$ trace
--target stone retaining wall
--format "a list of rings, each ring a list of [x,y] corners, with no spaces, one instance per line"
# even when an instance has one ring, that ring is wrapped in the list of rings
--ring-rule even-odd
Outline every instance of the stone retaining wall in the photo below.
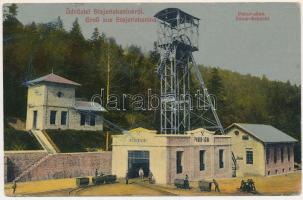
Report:
[[[96,168],[100,174],[100,172],[107,173],[111,173],[111,160],[112,156],[111,152],[82,152],[80,153],[62,153],[50,155],[50,156],[22,178],[18,181],[28,181],[41,180],[61,178],[67,178],[83,176],[91,176],[95,174]],[[25,152],[23,153],[5,153],[6,166],[5,167],[7,172],[5,175],[6,183],[11,181],[30,166],[43,157],[48,154],[44,152]]]
[[[18,176],[25,170],[39,160],[44,157],[48,154],[47,152],[42,150],[37,150],[39,151],[5,151],[4,156],[4,172],[5,182],[11,182],[15,178]]]

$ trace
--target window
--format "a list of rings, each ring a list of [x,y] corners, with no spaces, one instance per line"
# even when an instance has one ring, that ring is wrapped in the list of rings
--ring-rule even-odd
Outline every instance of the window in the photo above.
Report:
[[[225,150],[220,149],[219,152],[219,168],[224,168],[224,160],[223,162],[224,158],[223,156],[225,155],[223,155],[224,151]]]
[[[284,167],[282,170],[283,174],[285,171]]]
[[[61,114],[61,125],[66,125],[67,117],[67,112],[66,111],[62,111]]]
[[[95,126],[95,115],[92,114],[90,117],[90,126]]]
[[[239,135],[239,131],[237,130],[233,132],[236,134],[234,135]]]
[[[253,164],[253,151],[246,151],[246,164]]]
[[[50,124],[55,124],[56,122],[56,111],[50,111]]]
[[[176,168],[177,174],[182,173],[182,161],[183,151],[177,151],[176,154]]]
[[[205,164],[204,160],[205,150],[200,150],[199,153],[200,167],[200,171],[205,170]]]
[[[57,97],[59,97],[59,98],[63,96],[63,94],[60,90],[58,93],[57,91]]]
[[[80,115],[80,125],[83,126],[85,125],[86,117],[86,115],[82,113]]]
[[[266,148],[266,163],[269,164],[270,156],[270,148]]]
[[[276,174],[278,174],[278,170],[276,168],[275,173]]]
[[[290,147],[288,145],[287,150],[288,161],[290,161]]]
[[[267,175],[270,175],[270,171],[269,172],[268,170]]]
[[[280,150],[281,162],[284,162],[284,153],[283,146]]]
[[[274,148],[274,163],[278,162],[277,161],[277,150],[278,149]]]
[[[247,135],[243,135],[242,138],[242,140],[248,140],[249,138],[249,136]]]

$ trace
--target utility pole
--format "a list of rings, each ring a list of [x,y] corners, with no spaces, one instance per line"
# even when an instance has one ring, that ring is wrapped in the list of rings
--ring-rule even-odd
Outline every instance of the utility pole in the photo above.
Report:
[[[107,87],[106,91],[107,99],[106,105],[107,104],[109,100],[110,90],[110,58],[109,47],[108,45],[107,59]],[[106,151],[110,150],[109,149],[109,131],[107,131],[106,134]],[[107,44],[109,45],[111,44]]]

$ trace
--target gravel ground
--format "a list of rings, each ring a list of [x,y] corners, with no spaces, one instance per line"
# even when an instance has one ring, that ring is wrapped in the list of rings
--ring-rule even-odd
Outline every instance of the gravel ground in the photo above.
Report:
[[[197,182],[191,182],[189,186],[193,187],[189,190],[176,189],[173,185],[151,185],[138,179],[134,179],[130,181],[130,184],[126,185],[123,180],[119,180],[119,182],[113,184],[94,186],[90,186],[78,189],[75,183],[75,179],[57,179],[41,181],[37,181],[21,183],[17,183],[17,189],[14,195],[12,193],[11,184],[5,184],[5,194],[8,196],[165,196],[182,195],[186,196],[207,195],[252,195],[245,193],[239,192],[238,188],[240,187],[241,178],[230,178],[228,179],[216,179],[219,184],[221,190],[221,194],[213,191],[209,192],[201,192],[199,191]],[[257,191],[259,195],[298,195],[301,191],[301,171],[296,171],[296,172],[283,175],[267,177],[245,177],[244,180],[251,178],[254,180]]]

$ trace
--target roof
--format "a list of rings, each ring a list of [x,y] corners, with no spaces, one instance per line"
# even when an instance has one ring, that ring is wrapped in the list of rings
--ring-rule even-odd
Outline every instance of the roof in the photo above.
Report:
[[[100,105],[100,104],[96,102],[80,101],[75,101],[75,108],[76,110],[87,111],[104,112],[106,111],[106,109]]]
[[[231,125],[226,129],[230,129],[232,127],[236,126],[241,129],[252,135],[258,139],[265,143],[271,143],[290,142],[297,142],[297,140],[285,133],[270,125],[258,124],[237,123],[236,123],[235,123]]]
[[[177,24],[177,17],[179,13],[180,21],[185,22],[191,23],[192,22],[195,20],[199,20],[199,18],[193,16],[177,8],[167,8],[165,9],[164,9],[155,14],[154,17],[155,17],[160,20],[164,21],[168,23],[173,27],[175,27]]]
[[[214,135],[215,133],[215,131],[210,131],[206,129],[202,128],[197,128],[193,130],[186,131],[186,133],[192,134],[197,133],[206,133]]]
[[[27,82],[27,85],[30,85],[42,82],[47,82],[54,83],[65,84],[69,85],[80,86],[80,84],[75,82],[62,77],[57,75],[53,73],[46,75],[41,77]]]
[[[139,127],[129,130],[130,133],[157,133],[157,131],[156,130],[152,130],[141,127]]]

